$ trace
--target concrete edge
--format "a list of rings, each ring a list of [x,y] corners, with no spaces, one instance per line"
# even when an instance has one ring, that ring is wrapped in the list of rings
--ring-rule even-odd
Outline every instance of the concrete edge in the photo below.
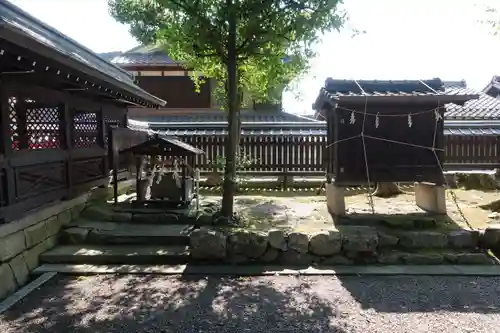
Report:
[[[55,272],[64,274],[79,275],[108,274],[142,274],[175,275],[183,274],[188,275],[216,275],[259,276],[282,275],[320,275],[343,276],[354,275],[359,276],[363,275],[384,276],[398,275],[431,276],[500,276],[500,265],[420,265],[416,266],[408,265],[374,266],[333,266],[311,267],[255,266],[204,265],[77,265],[55,264],[44,264],[34,270],[33,274],[41,274],[49,272]]]
[[[0,314],[2,314],[8,310],[32,292],[40,287],[51,279],[57,275],[57,272],[48,272],[43,274],[31,282],[26,285],[10,296],[3,300],[0,304]]]

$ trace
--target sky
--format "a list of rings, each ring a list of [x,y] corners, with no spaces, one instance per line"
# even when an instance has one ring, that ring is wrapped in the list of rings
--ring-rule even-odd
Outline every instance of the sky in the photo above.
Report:
[[[332,32],[323,37],[322,43],[316,49],[318,57],[312,60],[312,70],[297,86],[295,94],[286,94],[283,100],[285,111],[302,114],[312,114],[311,106],[326,78],[330,77],[342,79],[428,79],[438,77],[444,80],[466,80],[469,87],[481,90],[486,86],[494,75],[500,75],[500,62],[496,59],[500,53],[500,36],[493,36],[491,28],[480,22],[488,17],[484,10],[485,5],[495,6],[496,0],[344,0],[350,19],[348,25],[340,32]],[[9,0],[24,10],[96,52],[125,51],[136,46],[137,42],[128,34],[128,27],[115,22],[108,13],[107,0]],[[352,28],[364,30],[365,34],[352,38]]]

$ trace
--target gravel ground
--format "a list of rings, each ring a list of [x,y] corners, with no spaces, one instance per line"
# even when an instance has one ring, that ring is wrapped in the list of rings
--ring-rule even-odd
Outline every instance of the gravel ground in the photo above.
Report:
[[[258,229],[283,228],[296,228],[305,231],[313,231],[333,228],[332,219],[327,210],[326,200],[325,196],[294,196],[270,196],[248,195],[237,197],[235,201],[235,211],[247,217],[254,227]],[[458,189],[453,191],[457,198],[457,204],[453,201],[448,192],[447,201],[448,216],[461,227],[467,226],[458,210],[460,208],[468,221],[475,228],[487,228],[489,219],[488,215],[492,212],[478,208],[478,204],[484,204],[498,199],[498,192],[486,192],[475,190],[464,190]],[[373,197],[374,206],[377,214],[400,214],[423,213],[423,211],[416,206],[414,193],[410,192],[391,198],[385,198]],[[365,214],[371,212],[366,193],[346,196],[347,214],[357,213]],[[206,196],[207,200],[214,201],[220,201],[220,197]]]
[[[500,332],[500,278],[442,277],[301,277],[279,276],[246,278],[138,276],[96,276],[84,278],[60,277],[52,280],[0,318],[0,333],[68,333],[93,332],[97,333],[192,332],[333,332],[346,333],[451,332],[474,332],[489,333]]]

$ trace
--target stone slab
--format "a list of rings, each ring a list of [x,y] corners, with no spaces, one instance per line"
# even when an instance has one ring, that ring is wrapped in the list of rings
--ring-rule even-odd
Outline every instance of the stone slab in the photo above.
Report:
[[[188,246],[159,246],[129,245],[118,245],[102,246],[96,245],[80,246],[71,245],[67,246],[60,246],[46,252],[39,257],[42,263],[92,264],[124,264],[136,265],[143,264],[175,264],[186,263],[189,259],[190,252]]]
[[[0,238],[0,261],[4,262],[14,257],[23,252],[26,248],[25,239],[25,235],[23,231],[18,231],[18,232],[8,235],[4,237]]]
[[[56,243],[56,236],[47,239],[41,243],[30,249],[26,250],[23,254],[24,260],[29,270],[31,271],[36,268],[39,264],[39,256],[44,252],[54,247]]]
[[[90,244],[129,244],[164,245],[187,245],[189,242],[189,236],[194,227],[190,225],[175,224],[167,225],[140,225],[129,223],[99,222],[80,220],[70,225],[72,227],[84,228],[90,230],[86,242]]]
[[[28,281],[29,277],[29,271],[23,255],[24,254],[21,254],[14,258],[8,263],[12,271],[18,286],[22,286]]]
[[[0,314],[2,314],[20,301],[32,292],[36,290],[58,274],[55,272],[47,272],[40,276],[36,279],[31,282],[1,302],[0,303]]]
[[[47,220],[44,220],[27,228],[24,230],[26,241],[26,248],[30,248],[40,243],[44,240],[49,237],[48,232],[47,224]]]
[[[35,275],[50,272],[54,272],[77,275],[96,274],[155,274],[174,275],[181,274],[204,275],[235,275],[258,276],[289,275],[335,275],[339,276],[350,275],[395,276],[399,275],[424,276],[500,276],[500,266],[487,265],[483,266],[479,265],[472,266],[452,265],[421,265],[416,266],[404,265],[370,266],[327,266],[300,268],[289,268],[281,266],[258,266],[200,265],[79,265],[57,264],[45,264],[34,270]]]
[[[56,215],[62,211],[66,210],[78,205],[85,204],[88,200],[90,196],[89,192],[80,196],[67,201],[60,202],[56,202],[48,206],[42,208],[27,212],[28,215],[18,220],[0,226],[0,238],[5,236],[27,228],[28,227],[52,216]]]
[[[17,286],[14,274],[8,264],[4,264],[0,265],[0,299],[2,299],[16,290]]]

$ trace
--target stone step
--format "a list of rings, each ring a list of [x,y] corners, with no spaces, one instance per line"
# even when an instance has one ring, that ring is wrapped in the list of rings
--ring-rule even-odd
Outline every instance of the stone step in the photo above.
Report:
[[[157,245],[185,245],[189,244],[189,235],[194,227],[190,225],[174,224],[176,225],[150,225],[146,224],[142,225],[129,223],[124,223],[93,221],[81,219],[73,222],[63,231],[62,238],[65,243],[74,244],[134,244]]]
[[[183,223],[195,223],[197,215],[194,210],[161,210],[149,208],[126,209],[109,205],[104,205],[93,205],[88,207],[82,212],[81,216],[88,219],[93,220],[113,222],[122,222],[144,224],[150,224],[165,225]]]
[[[348,266],[336,265],[309,267],[287,268],[282,266],[268,265],[235,266],[227,265],[83,265],[61,264],[43,264],[34,270],[33,274],[41,274],[52,272],[75,275],[114,274],[138,274],[175,275],[184,274],[205,276],[210,275],[249,276],[324,275],[342,275],[397,276],[406,275],[417,276],[421,275],[426,276],[500,276],[500,265],[383,265],[358,265]]]
[[[71,245],[67,246],[59,246],[40,255],[40,263],[61,264],[80,264],[103,265],[111,264],[128,265],[167,264],[180,264],[187,263],[189,259],[189,250],[187,246],[159,246],[129,245],[114,245],[106,246],[92,245],[84,246]]]

